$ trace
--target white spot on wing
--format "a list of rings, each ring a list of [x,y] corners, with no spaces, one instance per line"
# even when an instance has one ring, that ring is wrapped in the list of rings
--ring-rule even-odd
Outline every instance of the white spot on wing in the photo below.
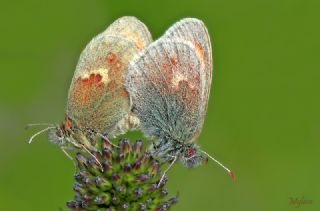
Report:
[[[173,87],[178,87],[180,81],[185,80],[186,80],[186,78],[183,74],[179,72],[175,72],[173,75],[172,84]]]
[[[106,84],[108,84],[110,80],[108,76],[108,70],[103,68],[101,68],[99,69],[93,70],[89,72],[86,72],[80,76],[82,79],[86,78],[90,78],[88,77],[92,74],[98,74],[102,76],[102,82]]]

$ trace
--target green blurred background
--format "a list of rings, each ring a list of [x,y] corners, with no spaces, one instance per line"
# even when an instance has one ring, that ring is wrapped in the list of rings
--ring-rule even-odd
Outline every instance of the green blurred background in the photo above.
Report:
[[[172,1],[107,1],[59,0],[51,1],[30,0],[0,2],[1,43],[0,50],[0,103],[0,124],[1,128],[0,153],[0,210],[56,210],[60,207],[65,208],[65,202],[73,197],[73,165],[58,147],[48,143],[46,135],[38,137],[32,145],[27,145],[27,138],[37,130],[24,131],[26,123],[43,122],[59,123],[63,118],[68,89],[80,52],[91,38],[103,30],[118,17],[126,15],[136,16],[148,26],[154,38],[158,37],[172,24],[183,17],[192,16],[203,20],[207,26],[213,42],[214,78],[207,117],[199,142],[202,147],[236,172],[237,181],[233,182],[222,169],[212,162],[196,169],[186,169],[179,163],[169,173],[169,190],[173,194],[179,191],[181,200],[172,210],[241,210],[248,211],[293,210],[297,209],[290,202],[290,197],[311,200],[313,204],[303,205],[298,209],[305,210],[320,210],[319,158],[320,150],[320,28],[320,2],[316,0],[272,0],[258,1],[254,0]]]

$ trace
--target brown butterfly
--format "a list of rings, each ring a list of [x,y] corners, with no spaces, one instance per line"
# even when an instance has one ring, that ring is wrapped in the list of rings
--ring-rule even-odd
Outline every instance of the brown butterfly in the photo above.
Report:
[[[73,77],[69,91],[65,119],[63,123],[59,125],[49,124],[49,126],[35,134],[29,139],[30,144],[35,136],[49,130],[49,141],[59,145],[63,150],[73,148],[83,148],[87,150],[92,144],[93,137],[98,135],[105,138],[112,137],[125,132],[131,128],[139,124],[139,120],[130,112],[130,99],[127,91],[124,85],[124,75],[126,75],[128,68],[128,64],[131,59],[149,45],[152,39],[150,33],[145,25],[135,17],[129,17],[125,16],[118,19],[114,22],[103,32],[92,39],[82,52]],[[28,126],[38,125],[40,124],[31,124]]]

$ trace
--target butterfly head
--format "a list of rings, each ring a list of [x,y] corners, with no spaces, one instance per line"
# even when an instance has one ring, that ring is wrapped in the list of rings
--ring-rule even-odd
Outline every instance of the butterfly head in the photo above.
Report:
[[[49,141],[60,146],[62,146],[66,145],[67,141],[67,138],[70,137],[70,133],[71,133],[73,128],[74,128],[72,120],[70,118],[66,117],[64,122],[61,124],[51,128],[48,131],[48,137]]]
[[[66,142],[66,134],[62,127],[60,125],[54,128],[49,129],[48,134],[48,138],[50,142],[56,144],[60,146],[63,146]]]
[[[190,144],[185,144],[180,155],[180,159],[181,161],[187,168],[191,168],[196,167],[206,162],[207,162],[207,158],[196,144],[192,143]]]

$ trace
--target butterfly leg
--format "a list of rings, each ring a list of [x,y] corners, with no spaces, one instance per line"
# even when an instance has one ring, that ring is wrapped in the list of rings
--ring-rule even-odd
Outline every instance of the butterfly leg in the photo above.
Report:
[[[170,163],[169,167],[165,170],[158,183],[157,188],[159,188],[161,184],[165,177],[165,176],[170,169],[177,160],[178,157],[176,156],[171,156],[173,157],[173,161]]]
[[[97,133],[100,137],[107,141],[108,143],[114,147],[119,148],[120,148],[120,147],[114,144],[104,135],[100,133]]]
[[[103,169],[102,165],[95,155],[92,154],[84,145],[80,144],[80,146],[79,144],[80,148],[84,149],[85,151],[93,157],[100,167],[103,173]]]
[[[61,149],[66,156],[73,161],[73,162],[75,169],[75,174],[77,171],[77,164],[72,157],[66,150],[66,148],[62,146]]]
[[[73,160],[73,159],[69,153],[67,152],[65,147],[61,147],[61,149],[66,156],[70,159]]]
[[[93,155],[87,147],[86,147],[82,144],[77,143],[72,140],[68,138],[67,140],[76,147],[84,149],[85,151],[93,157],[100,167],[103,172],[103,168],[102,165],[95,155]]]

